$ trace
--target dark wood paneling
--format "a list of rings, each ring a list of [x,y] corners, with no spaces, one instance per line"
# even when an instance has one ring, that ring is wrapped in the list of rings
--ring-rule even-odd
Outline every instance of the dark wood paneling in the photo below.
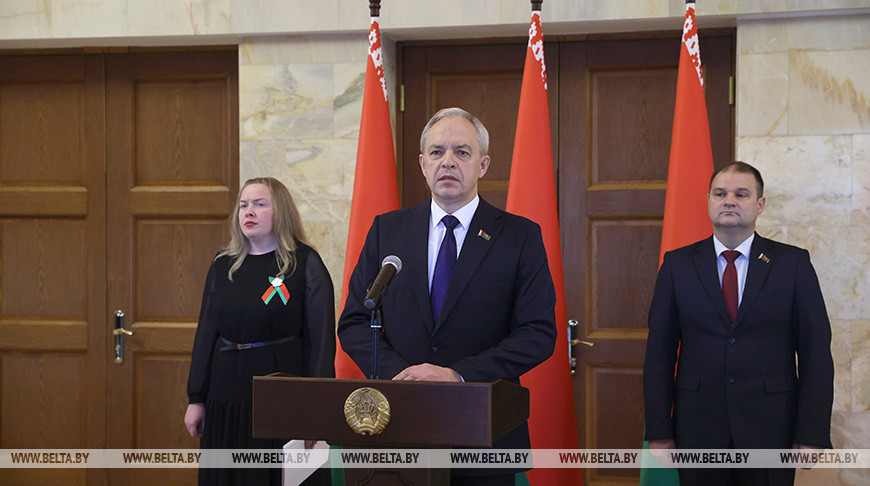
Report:
[[[593,404],[608,401],[619,403],[620,407],[596,407],[590,421],[593,426],[588,429],[595,443],[602,449],[621,449],[626,447],[619,438],[641,434],[643,430],[643,407],[642,384],[642,369],[635,367],[625,367],[597,366],[593,365],[588,374],[591,378],[590,391],[590,400]],[[598,479],[605,480],[639,476],[640,470],[619,468],[611,469],[603,468],[588,471],[586,478],[587,482],[596,483]]]
[[[617,334],[630,339],[646,335],[646,319],[654,287],[654,279],[637,278],[638,275],[656,275],[661,235],[661,226],[657,221],[611,220],[592,223],[592,260],[595,266],[591,269],[592,299],[592,320],[588,323],[590,335],[606,333],[610,336]]]
[[[659,162],[667,159],[669,154],[671,129],[673,122],[673,102],[660,94],[675,92],[677,74],[671,69],[641,67],[637,68],[608,70],[600,68],[591,72],[592,160],[592,186],[630,181],[667,181],[667,168]]]

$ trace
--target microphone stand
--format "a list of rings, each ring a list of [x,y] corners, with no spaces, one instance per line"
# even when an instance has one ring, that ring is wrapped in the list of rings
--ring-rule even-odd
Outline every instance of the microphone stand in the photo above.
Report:
[[[377,368],[378,336],[378,333],[382,331],[383,327],[382,322],[383,318],[382,315],[380,301],[378,304],[372,311],[370,327],[372,331],[372,370],[370,379],[378,379]]]

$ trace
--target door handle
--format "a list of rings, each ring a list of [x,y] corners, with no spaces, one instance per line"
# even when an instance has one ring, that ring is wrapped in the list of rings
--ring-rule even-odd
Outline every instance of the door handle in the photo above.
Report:
[[[576,337],[577,329],[579,326],[579,321],[572,319],[568,321],[568,347],[569,363],[571,375],[575,375],[576,373],[577,359],[575,346],[581,344],[592,348],[596,343],[577,339]]]
[[[123,363],[124,357],[124,337],[134,335],[133,331],[126,330],[124,327],[124,319],[125,315],[123,311],[117,310],[114,314],[114,328],[113,332],[114,340],[114,346],[113,350],[114,354],[114,363],[119,365]]]

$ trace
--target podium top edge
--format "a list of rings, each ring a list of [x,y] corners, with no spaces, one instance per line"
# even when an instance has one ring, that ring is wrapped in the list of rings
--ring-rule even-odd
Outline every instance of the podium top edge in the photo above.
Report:
[[[304,377],[283,373],[273,373],[268,375],[252,377],[256,381],[267,381],[291,379],[302,381],[325,381],[343,383],[355,383],[364,386],[372,386],[388,384],[401,384],[411,386],[444,385],[467,386],[480,386],[484,387],[495,386],[503,383],[509,386],[523,386],[518,384],[504,380],[498,380],[491,382],[459,382],[437,381],[398,381],[378,379],[359,379],[337,378]]]

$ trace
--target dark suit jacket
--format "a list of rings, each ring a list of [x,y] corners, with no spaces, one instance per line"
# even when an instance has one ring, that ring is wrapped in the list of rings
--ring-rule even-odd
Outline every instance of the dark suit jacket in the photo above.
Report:
[[[830,448],[830,424],[833,395],[833,364],[830,350],[831,330],[817,277],[806,250],[760,237],[756,234],[752,245],[744,292],[735,322],[731,327],[721,292],[712,237],[667,253],[659,272],[649,316],[649,329],[644,368],[646,439],[675,439],[677,448],[728,448],[731,439],[735,448],[791,448],[793,443]]]
[[[481,199],[461,249],[438,323],[433,322],[430,300],[427,252],[431,202],[381,215],[375,218],[350,281],[348,297],[338,325],[338,334],[342,347],[367,375],[371,369],[371,348],[370,311],[361,304],[367,288],[375,278],[385,256],[396,255],[403,261],[402,268],[391,282],[382,302],[384,329],[378,341],[378,377],[388,380],[410,365],[429,363],[454,369],[468,382],[487,382],[503,379],[518,383],[520,376],[548,358],[553,353],[556,336],[554,307],[555,293],[539,226],[529,220],[497,209]],[[496,443],[495,448],[529,448],[528,428],[524,424]]]

